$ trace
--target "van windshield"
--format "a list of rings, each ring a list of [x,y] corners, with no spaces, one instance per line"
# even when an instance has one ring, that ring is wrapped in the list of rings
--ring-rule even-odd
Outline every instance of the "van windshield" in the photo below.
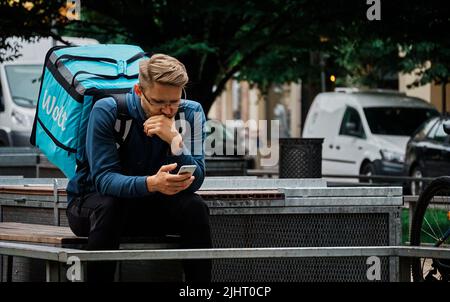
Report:
[[[418,127],[425,121],[432,117],[439,115],[439,114],[435,109],[427,108],[390,107],[370,107],[368,108],[364,108],[364,112],[371,131],[373,134],[386,135],[411,136]]]
[[[37,65],[9,65],[5,66],[7,80],[12,98],[15,103],[20,106],[32,108],[36,106],[38,98],[39,90],[41,81],[42,65],[35,64]]]

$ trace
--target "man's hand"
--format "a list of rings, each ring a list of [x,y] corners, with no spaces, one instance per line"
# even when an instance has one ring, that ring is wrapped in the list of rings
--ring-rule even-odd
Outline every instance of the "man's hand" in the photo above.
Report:
[[[158,135],[161,139],[171,145],[173,139],[179,134],[175,127],[175,123],[174,119],[169,118],[164,115],[157,115],[151,117],[145,121],[143,125],[144,127],[144,133],[148,136],[152,137],[154,135]]]
[[[175,169],[178,163],[174,163],[169,165],[164,165],[159,169],[158,173],[152,176],[147,177],[146,181],[149,192],[160,192],[167,195],[173,195],[178,193],[186,189],[191,185],[195,178],[196,177],[184,174],[180,175],[168,173]]]
[[[172,154],[178,155],[182,152],[183,144],[183,140],[181,135],[176,129],[174,120],[167,117],[163,115],[156,115],[158,116],[153,116],[146,120],[143,125],[144,127],[144,133],[148,136],[152,137],[153,135],[157,135],[163,140],[170,144]]]

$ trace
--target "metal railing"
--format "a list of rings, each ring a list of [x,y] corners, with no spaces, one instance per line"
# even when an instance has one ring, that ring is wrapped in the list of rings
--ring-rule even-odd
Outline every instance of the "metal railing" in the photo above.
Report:
[[[2,170],[6,174],[11,175],[17,173],[17,175],[27,175],[27,177],[64,177],[61,171],[47,160],[47,159],[37,148],[31,147],[4,147],[0,149],[0,174]],[[221,170],[232,172],[233,175],[243,175],[273,178],[277,178],[279,174],[278,168],[264,169],[247,169],[234,158],[208,158],[210,162],[212,175],[219,175]],[[393,183],[407,183],[411,181],[417,181],[430,182],[434,178],[426,177],[421,178],[406,176],[370,175],[323,174],[322,177],[326,179],[338,179],[349,180],[370,181],[374,184],[384,184],[389,185]],[[245,170],[240,172],[237,170],[241,168]],[[228,161],[232,166],[227,165]]]
[[[408,258],[429,258],[450,259],[450,249],[430,247],[397,246],[353,247],[288,247],[266,248],[222,248],[200,249],[173,249],[129,250],[87,251],[63,248],[6,242],[0,242],[0,255],[17,256],[36,259],[46,260],[46,281],[61,281],[60,275],[60,263],[69,264],[75,260],[79,262],[81,273],[77,281],[84,281],[87,261],[129,261],[152,260],[215,259],[260,258],[310,258],[333,257],[399,257],[403,262],[400,281],[410,281],[409,266]]]
[[[0,174],[6,174],[11,175],[15,174],[20,175],[24,175],[28,178],[35,177],[64,177],[63,173],[54,165],[48,161],[47,157],[39,151],[39,149],[32,147],[0,147]],[[247,157],[236,157],[214,156],[205,158],[207,169],[206,174],[210,176],[228,175],[233,176],[245,176],[247,171],[248,159]]]

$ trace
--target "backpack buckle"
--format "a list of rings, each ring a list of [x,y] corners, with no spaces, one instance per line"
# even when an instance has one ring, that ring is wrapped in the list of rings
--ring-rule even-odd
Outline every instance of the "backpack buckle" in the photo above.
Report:
[[[126,61],[123,60],[119,60],[117,65],[118,71],[118,76],[125,76],[126,73],[127,65]]]

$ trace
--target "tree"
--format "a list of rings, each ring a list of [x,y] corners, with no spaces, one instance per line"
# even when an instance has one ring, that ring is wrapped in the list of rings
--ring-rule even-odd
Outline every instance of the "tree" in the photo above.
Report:
[[[339,79],[341,85],[359,85],[371,87],[383,87],[385,77],[399,72],[410,73],[414,72],[419,77],[413,82],[408,87],[422,85],[432,82],[442,85],[443,112],[446,112],[446,91],[445,87],[450,77],[450,45],[446,31],[450,26],[450,10],[444,1],[432,1],[428,3],[424,3],[397,1],[383,2],[382,22],[371,22],[366,26],[354,26],[347,28],[346,34],[340,35],[335,41],[330,55],[343,70],[345,77]]]
[[[148,51],[169,53],[180,58],[186,64],[191,80],[187,91],[190,97],[200,101],[207,112],[215,99],[222,91],[227,81],[236,75],[240,75],[260,85],[272,81],[297,80],[310,69],[309,63],[305,64],[302,57],[319,44],[319,34],[333,27],[329,20],[335,13],[332,6],[325,9],[317,1],[280,0],[242,1],[238,2],[221,0],[211,1],[201,0],[183,1],[179,0],[163,1],[112,1],[99,0],[95,1],[83,1],[82,20],[68,23],[55,18],[53,24],[62,33],[61,29],[73,34],[97,37],[102,42],[118,42],[138,44]],[[46,19],[45,26],[39,33],[45,35],[52,35],[50,20],[38,14],[31,14],[30,18],[37,23]],[[278,68],[279,72],[269,72],[276,63],[285,68]],[[60,11],[55,7],[43,7],[42,11]],[[38,32],[28,28],[27,37]],[[258,71],[266,69],[265,74],[258,75]]]
[[[408,45],[403,48],[404,54],[404,58],[402,62],[403,71],[410,73],[414,72],[418,77],[410,86],[418,86],[433,82],[441,85],[442,97],[442,113],[447,113],[446,100],[446,86],[449,82],[450,76],[450,43],[447,38],[445,41],[438,42],[434,41],[423,41],[412,45]]]
[[[399,55],[399,45],[393,42],[389,39],[380,39],[378,38],[370,40],[362,39],[350,39],[346,37],[342,37],[334,48],[331,55],[337,65],[343,69],[339,72],[344,76],[338,78],[338,85],[345,86],[362,86],[374,88],[381,88],[386,87],[386,77],[390,75],[398,73],[401,69],[401,59]]]
[[[61,29],[67,24],[67,20],[64,14],[64,7],[61,1],[48,1],[44,0],[32,1],[24,1],[2,0],[0,4],[0,62],[12,60],[20,56],[20,48],[18,44],[8,40],[9,37],[14,36],[23,38],[26,41],[35,40],[37,36],[48,37],[50,36],[60,41],[64,42],[58,34],[56,34],[56,30]]]
[[[339,36],[332,48],[331,55],[336,58],[337,64],[343,68],[346,76],[344,84],[354,84],[372,87],[382,87],[384,79],[387,75],[394,74],[399,72],[410,73],[414,72],[418,76],[416,80],[408,85],[409,87],[422,85],[432,82],[442,85],[443,112],[446,112],[446,102],[445,87],[450,77],[450,44],[446,30],[450,25],[450,10],[444,1],[432,1],[426,4],[400,1],[383,2],[383,11],[388,13],[382,15],[382,22],[369,23],[368,26],[357,26],[350,28],[345,35]]]
[[[85,5],[88,10],[94,12],[109,24],[120,24],[120,29],[114,25],[116,37],[121,36],[128,43],[135,43],[152,52],[165,52],[180,58],[187,65],[190,81],[187,92],[190,97],[200,101],[207,112],[215,99],[222,91],[227,81],[238,74],[255,81],[259,84],[273,80],[270,72],[256,77],[259,67],[251,71],[251,66],[258,66],[257,59],[261,62],[275,60],[280,61],[287,58],[293,46],[289,44],[299,36],[303,37],[302,48],[307,48],[315,41],[306,39],[315,35],[313,15],[306,14],[302,7],[308,5],[314,10],[315,4],[308,4],[304,1],[287,1],[273,0],[251,1],[232,1],[218,0],[214,1],[198,0],[196,1],[169,1],[153,2],[129,1],[125,4],[121,1],[100,1],[90,2]],[[298,79],[301,75],[292,70],[277,78],[287,80]],[[92,19],[79,22],[78,28],[89,29],[92,25]],[[320,19],[320,14],[315,17]],[[97,21],[96,26],[100,26]]]
[[[117,42],[138,44],[147,51],[168,53],[181,59],[187,67],[190,78],[188,97],[198,100],[207,112],[215,99],[222,91],[227,81],[234,77],[248,80],[264,89],[271,83],[304,79],[306,83],[315,83],[320,80],[321,67],[316,58],[323,54],[330,54],[328,62],[345,54],[345,49],[354,40],[363,46],[376,40],[403,45],[413,45],[426,37],[440,45],[442,40],[441,34],[449,20],[448,10],[444,4],[417,0],[383,1],[382,6],[381,21],[368,21],[366,17],[367,1],[332,0],[328,1],[300,0],[261,0],[257,1],[199,0],[165,0],[153,1],[131,0],[127,1],[111,0],[82,1],[82,20],[70,22],[61,17],[65,1],[34,0],[26,2],[7,0],[7,4],[1,6],[1,33],[3,38],[13,34],[28,38],[36,34],[55,36],[54,28],[61,33],[95,37],[102,42]],[[342,70],[349,73],[360,66],[351,66],[354,53],[360,51],[358,46],[349,53]],[[371,67],[366,69],[369,73],[382,74],[386,69],[376,67],[379,62],[369,62]],[[361,56],[353,60],[362,65],[368,57]],[[384,62],[387,55],[392,53],[392,49],[378,58]],[[31,10],[24,9],[29,2],[35,3]],[[333,56],[343,44],[344,52]]]

